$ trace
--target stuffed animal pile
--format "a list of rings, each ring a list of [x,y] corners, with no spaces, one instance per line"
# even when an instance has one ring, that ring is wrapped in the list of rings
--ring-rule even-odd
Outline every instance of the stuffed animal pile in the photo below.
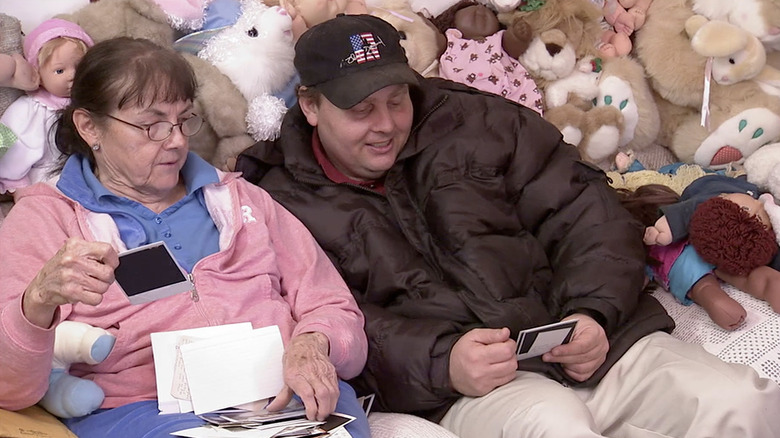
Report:
[[[495,12],[504,29],[522,29],[518,59],[541,97],[538,109],[542,116],[561,130],[565,140],[578,148],[583,159],[608,171],[615,187],[632,188],[650,181],[676,187],[678,191],[710,169],[743,170],[750,181],[780,199],[780,1],[774,0],[475,0]],[[324,3],[317,0],[232,0],[236,14],[216,17],[210,0],[98,0],[73,13],[57,17],[77,23],[97,42],[117,36],[148,38],[158,44],[181,51],[196,73],[200,89],[194,108],[207,122],[190,143],[192,150],[219,168],[229,169],[231,160],[255,141],[276,138],[283,114],[295,101],[294,42],[302,31],[340,13],[369,13],[386,20],[398,29],[411,66],[424,77],[438,76],[447,38],[431,23],[459,0],[340,0]],[[88,327],[71,327],[63,323],[57,333],[57,342],[67,346],[53,372],[51,389],[41,404],[62,417],[82,415],[101,405],[102,392],[88,381],[67,375],[72,361],[98,362],[110,352],[114,338],[107,332]],[[1,54],[21,53],[21,37],[19,21],[0,13]],[[23,92],[6,88],[0,88],[0,111]],[[675,175],[663,175],[652,170],[676,160],[685,164]],[[627,49],[614,51],[604,44],[628,44]],[[637,167],[643,172],[624,172]]]

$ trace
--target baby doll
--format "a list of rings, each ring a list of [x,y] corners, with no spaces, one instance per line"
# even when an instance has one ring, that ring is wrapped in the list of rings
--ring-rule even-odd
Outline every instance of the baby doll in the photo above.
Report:
[[[26,36],[24,43],[24,52],[26,60],[38,71],[40,78],[40,87],[15,101],[0,118],[0,122],[8,127],[17,138],[0,160],[0,194],[9,191],[48,179],[51,165],[58,159],[59,153],[54,142],[54,131],[53,126],[57,117],[57,111],[65,107],[69,101],[71,85],[76,66],[83,56],[89,46],[93,44],[92,39],[77,25],[71,22],[59,19],[51,19],[43,22]]]
[[[522,20],[515,20],[511,28],[502,29],[495,13],[487,7],[472,0],[461,0],[433,19],[433,24],[448,38],[444,53],[440,56],[439,73],[441,77],[465,84],[481,90],[499,95],[519,103],[542,114],[543,109],[542,96],[531,76],[519,62],[517,58],[525,52],[531,40],[531,28]]]
[[[293,20],[292,29],[294,41],[297,41],[301,34],[314,25],[321,23],[331,18],[335,18],[337,14],[341,13],[352,14],[366,14],[368,12],[365,0],[280,0],[279,5],[289,13]]]
[[[38,73],[34,67],[23,58],[22,54],[6,54],[0,53],[0,87],[8,87],[26,91],[33,91],[37,89],[39,85],[39,78]]]
[[[762,200],[758,200],[758,187],[741,178],[733,178],[720,175],[707,175],[694,181],[683,192],[678,202],[661,207],[662,216],[653,225],[646,228],[644,242],[649,246],[649,256],[658,262],[651,266],[653,276],[683,304],[698,303],[715,323],[726,330],[733,330],[743,322],[746,315],[745,309],[721,288],[717,277],[770,304],[775,311],[780,311],[780,272],[766,265],[773,261],[778,251],[777,240]]]
[[[590,0],[604,11],[604,20],[602,24],[603,31],[599,45],[599,52],[604,57],[624,56],[630,53],[633,45],[630,36],[644,24],[646,17],[646,12],[652,0]]]

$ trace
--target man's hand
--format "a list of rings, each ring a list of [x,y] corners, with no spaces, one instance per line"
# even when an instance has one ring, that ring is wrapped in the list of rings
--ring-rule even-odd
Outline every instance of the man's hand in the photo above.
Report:
[[[339,395],[338,379],[335,369],[329,358],[329,340],[323,333],[303,333],[294,337],[289,343],[283,357],[283,372],[285,385],[278,395],[266,408],[270,411],[277,411],[283,409],[291,400],[293,393],[297,394],[303,402],[308,419],[322,421],[329,415],[334,412]]]
[[[658,219],[654,225],[646,228],[643,240],[646,245],[657,245],[664,246],[669,245],[672,241],[672,233],[667,219],[663,216]]]
[[[454,389],[463,395],[472,396],[482,396],[499,386],[506,384],[514,379],[517,366],[515,341],[510,338],[510,332],[508,328],[500,329],[474,329],[468,332],[455,343],[450,354],[449,365],[450,380]]]
[[[607,353],[609,349],[609,344],[604,329],[592,317],[582,314],[572,314],[562,320],[578,319],[571,339],[569,343],[557,346],[541,357],[544,362],[557,362],[561,364],[565,372],[576,381],[583,381],[587,379],[605,362]]]

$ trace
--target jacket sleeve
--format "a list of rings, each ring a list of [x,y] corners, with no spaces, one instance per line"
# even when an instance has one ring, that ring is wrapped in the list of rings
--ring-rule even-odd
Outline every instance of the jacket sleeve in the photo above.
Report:
[[[0,408],[16,410],[30,406],[38,402],[48,387],[48,380],[52,364],[54,337],[54,328],[60,316],[59,310],[55,315],[55,320],[51,327],[44,329],[31,324],[22,314],[21,298],[26,288],[45,263],[50,259],[69,236],[63,223],[50,211],[42,205],[27,198],[16,204],[0,228],[0,264],[3,268],[0,284],[0,351],[3,359],[0,368]]]
[[[602,322],[608,335],[627,320],[635,311],[644,282],[644,268],[645,254],[642,239],[643,227],[620,204],[615,192],[607,183],[604,173],[593,166],[581,161],[575,148],[561,140],[561,134],[551,125],[543,122],[528,124],[522,135],[517,137],[516,150],[507,177],[509,190],[515,191],[517,213],[526,229],[530,230],[542,244],[552,267],[551,299],[555,300],[562,313],[559,318],[583,308],[604,317]],[[534,149],[523,145],[537,143]]]
[[[375,393],[377,410],[416,414],[437,421],[446,410],[461,395],[452,389],[449,377],[449,353],[461,334],[457,324],[448,321],[410,318],[398,315],[373,304],[363,304],[361,308],[366,316],[366,329],[371,347],[365,369],[354,384],[360,393]]]
[[[360,373],[365,363],[368,348],[366,335],[363,328],[364,317],[349,289],[330,260],[314,239],[309,231],[299,220],[271,198],[264,190],[247,184],[248,189],[257,192],[277,261],[282,290],[297,322],[293,335],[309,332],[319,332],[325,334],[330,342],[330,358],[341,378],[348,379]]]

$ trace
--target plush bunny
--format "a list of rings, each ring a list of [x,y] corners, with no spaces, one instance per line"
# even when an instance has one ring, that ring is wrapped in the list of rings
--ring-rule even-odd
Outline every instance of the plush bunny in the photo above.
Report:
[[[712,58],[712,79],[720,84],[725,85],[733,84],[745,80],[753,80],[766,92],[773,95],[780,96],[780,70],[767,65],[766,48],[756,36],[741,28],[728,22],[716,20],[710,21],[701,15],[694,15],[686,22],[686,29],[691,36],[691,45],[694,51],[703,56]]]
[[[682,2],[675,0],[654,0],[648,10],[646,23],[635,35],[635,55],[644,67],[655,96],[661,119],[658,141],[671,149],[680,161],[714,169],[738,167],[748,157],[762,146],[780,140],[780,99],[766,92],[756,81],[750,80],[723,85],[707,74],[708,58],[696,52],[691,42],[699,28],[691,3],[699,4],[705,0]]]
[[[100,363],[107,357],[113,348],[116,337],[104,329],[97,328],[85,323],[65,320],[56,326],[55,333],[55,340],[53,366],[49,381],[49,388],[40,403],[49,412],[61,418],[70,418],[84,416],[99,408],[104,399],[104,394],[101,388],[93,381],[73,376],[68,373],[70,365],[74,363],[85,363],[93,365]]]
[[[719,20],[728,22],[739,27],[757,37],[769,50],[780,51],[780,2],[773,0],[744,0],[737,2],[730,0],[691,0],[691,7],[694,12],[704,16],[711,20]]]

